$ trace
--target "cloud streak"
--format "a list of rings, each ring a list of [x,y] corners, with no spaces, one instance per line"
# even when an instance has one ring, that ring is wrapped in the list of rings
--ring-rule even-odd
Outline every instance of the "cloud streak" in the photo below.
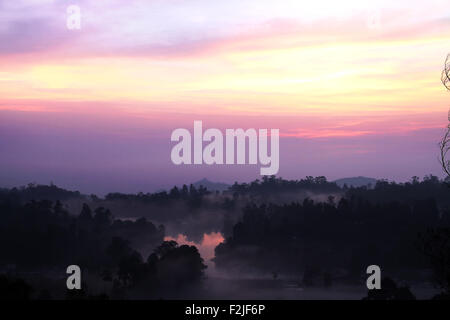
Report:
[[[330,163],[340,163],[332,168],[343,174],[404,177],[439,170],[432,149],[446,123],[448,96],[439,81],[443,59],[447,53],[449,36],[448,1],[377,1],[376,6],[368,1],[342,1],[337,8],[335,1],[280,1],[258,0],[221,2],[200,0],[74,1],[82,8],[82,30],[76,31],[66,30],[65,11],[68,4],[63,1],[0,1],[0,146],[5,157],[1,161],[0,178],[11,183],[25,182],[30,177],[57,181],[51,171],[65,182],[74,181],[88,189],[102,179],[113,179],[112,185],[131,175],[136,183],[123,188],[134,190],[166,182],[197,180],[206,176],[220,180],[258,177],[250,168],[229,169],[199,168],[186,170],[170,167],[168,138],[175,127],[191,127],[194,120],[203,120],[206,126],[218,128],[280,128],[285,153],[282,159],[280,173],[288,178],[314,174],[331,174]],[[368,26],[368,16],[380,12],[379,27]],[[412,159],[410,167],[400,165],[408,157]],[[96,178],[88,177],[98,171]],[[396,149],[394,142],[403,146]]]

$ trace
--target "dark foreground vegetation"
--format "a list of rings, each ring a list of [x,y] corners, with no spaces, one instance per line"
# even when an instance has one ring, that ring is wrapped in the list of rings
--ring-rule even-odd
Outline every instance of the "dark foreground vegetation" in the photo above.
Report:
[[[414,297],[406,285],[398,285],[395,281],[404,283],[433,281],[440,293],[435,298],[447,298],[450,292],[450,189],[447,183],[431,175],[421,180],[414,176],[408,184],[380,181],[374,186],[357,188],[341,187],[321,177],[290,181],[272,177],[246,184],[234,184],[224,192],[211,192],[202,187],[186,186],[152,194],[129,194],[111,193],[102,198],[69,191],[53,186],[30,185],[26,187],[0,190],[0,274],[0,298],[35,299],[97,299],[190,298],[198,292],[205,292],[206,266],[196,247],[165,240],[165,236],[187,235],[189,240],[198,241],[204,233],[220,232],[226,240],[215,249],[214,265],[217,271],[230,277],[266,278],[274,282],[291,280],[299,287],[320,287],[324,290],[338,284],[365,285],[367,265],[376,264],[383,269],[385,290],[369,294],[365,299],[408,299]],[[65,290],[65,267],[75,264],[83,269],[83,291],[69,291]]]

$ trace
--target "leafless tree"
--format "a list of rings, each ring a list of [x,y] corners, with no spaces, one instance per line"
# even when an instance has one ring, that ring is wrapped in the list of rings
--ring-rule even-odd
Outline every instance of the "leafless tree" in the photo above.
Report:
[[[440,156],[440,161],[443,169],[449,178],[450,176],[450,160],[447,160],[448,155],[450,148],[450,126],[449,124],[447,131],[442,140],[440,143],[440,151],[441,149]]]
[[[449,54],[446,59],[444,69],[442,72],[441,79],[442,82],[447,89],[450,90],[450,54]]]
[[[421,249],[423,253],[429,257],[435,278],[436,281],[442,290],[442,293],[435,298],[450,299],[450,228],[446,227],[440,227],[428,230],[426,233],[420,236]],[[446,133],[440,143],[440,160],[442,167],[448,178],[450,178],[450,160],[448,160],[448,154],[450,154],[450,123],[449,124]],[[450,91],[450,53],[447,57],[441,79],[445,87]],[[449,112],[448,118],[450,122],[450,110]]]
[[[449,124],[447,131],[443,138],[439,144],[441,153],[440,154],[440,161],[444,171],[450,179],[450,160],[448,160],[448,154],[450,150],[450,123]],[[446,59],[443,72],[442,70],[441,80],[444,86],[450,91],[450,53]],[[449,110],[448,118],[449,122],[450,122],[450,112]]]

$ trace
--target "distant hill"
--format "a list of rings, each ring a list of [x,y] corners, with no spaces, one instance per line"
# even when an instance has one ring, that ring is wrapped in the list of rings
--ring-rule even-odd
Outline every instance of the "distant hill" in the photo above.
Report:
[[[226,190],[231,186],[229,185],[224,183],[216,182],[209,181],[208,179],[204,178],[203,179],[198,181],[192,184],[197,188],[201,186],[201,185],[206,188],[210,191],[222,191]]]
[[[377,179],[360,176],[358,177],[352,177],[339,179],[334,181],[339,187],[343,187],[345,183],[348,187],[356,187],[367,186],[371,185],[372,189],[374,187],[377,181]]]

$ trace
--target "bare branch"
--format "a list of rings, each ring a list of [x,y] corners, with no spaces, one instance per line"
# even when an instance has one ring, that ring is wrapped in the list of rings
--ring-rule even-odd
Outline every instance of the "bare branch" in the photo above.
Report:
[[[440,162],[444,171],[447,175],[449,178],[450,176],[450,160],[446,160],[448,159],[448,155],[450,148],[450,124],[447,131],[442,140],[439,144],[440,148]]]
[[[440,150],[440,162],[444,171],[450,179],[450,160],[447,160],[450,147],[450,125],[449,123],[447,131],[443,138],[439,144]],[[450,91],[450,53],[445,60],[444,70],[442,71],[441,80],[444,86]],[[450,110],[447,117],[450,122]]]
[[[444,70],[442,71],[441,80],[444,86],[449,90],[450,90],[450,54],[449,54],[446,59],[444,67]]]

